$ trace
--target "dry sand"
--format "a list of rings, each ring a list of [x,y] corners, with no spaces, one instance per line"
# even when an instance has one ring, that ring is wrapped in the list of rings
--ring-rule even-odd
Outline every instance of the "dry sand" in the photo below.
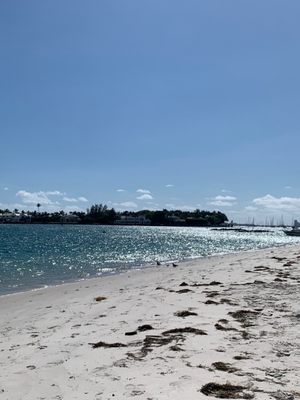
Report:
[[[180,264],[177,268],[162,266],[140,271],[133,271],[117,276],[89,280],[36,291],[0,297],[0,400],[65,399],[164,399],[185,400],[217,397],[292,400],[300,397],[300,246],[287,246],[278,248],[207,258]]]

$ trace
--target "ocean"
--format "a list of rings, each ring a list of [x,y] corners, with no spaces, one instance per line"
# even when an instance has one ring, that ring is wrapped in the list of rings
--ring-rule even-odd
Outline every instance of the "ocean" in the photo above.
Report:
[[[206,228],[180,227],[156,227],[80,225],[0,225],[0,295],[69,282],[87,278],[119,273],[132,269],[144,268],[155,265],[157,260],[164,262],[179,261],[204,257],[210,255],[230,253],[245,250],[266,248],[297,242],[300,238],[287,237],[282,230],[277,228],[269,228],[270,232],[255,233],[247,232],[219,231]]]

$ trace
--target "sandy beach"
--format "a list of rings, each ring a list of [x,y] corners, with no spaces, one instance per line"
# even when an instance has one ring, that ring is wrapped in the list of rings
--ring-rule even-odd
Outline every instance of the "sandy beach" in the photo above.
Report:
[[[176,267],[163,265],[138,271],[131,271],[120,275],[82,281],[50,288],[0,297],[0,399],[10,400],[61,399],[142,399],[146,400],[228,398],[293,400],[300,398],[300,245],[282,247],[206,258],[180,264]]]

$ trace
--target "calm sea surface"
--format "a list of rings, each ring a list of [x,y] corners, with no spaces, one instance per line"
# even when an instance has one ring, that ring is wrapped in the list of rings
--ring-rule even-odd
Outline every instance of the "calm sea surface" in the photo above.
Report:
[[[267,233],[245,233],[218,231],[205,228],[173,227],[136,227],[102,226],[56,225],[0,225],[0,295],[91,277],[118,273],[129,269],[144,267],[155,264],[155,260],[165,261],[190,259],[209,255],[234,252],[242,250],[263,248],[296,242],[300,239],[287,237],[280,229],[273,229]]]

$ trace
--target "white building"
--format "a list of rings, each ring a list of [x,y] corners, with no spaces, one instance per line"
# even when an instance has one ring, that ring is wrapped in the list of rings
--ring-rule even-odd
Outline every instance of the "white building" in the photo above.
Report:
[[[79,216],[72,214],[62,215],[60,222],[62,223],[69,224],[76,224],[80,222],[81,220]]]
[[[31,221],[31,216],[27,214],[23,213],[18,213],[8,212],[6,213],[0,214],[0,223],[30,223]]]
[[[115,221],[115,224],[122,225],[150,225],[151,223],[150,219],[146,218],[144,215],[136,216],[127,216],[125,215],[120,217],[120,219]]]

